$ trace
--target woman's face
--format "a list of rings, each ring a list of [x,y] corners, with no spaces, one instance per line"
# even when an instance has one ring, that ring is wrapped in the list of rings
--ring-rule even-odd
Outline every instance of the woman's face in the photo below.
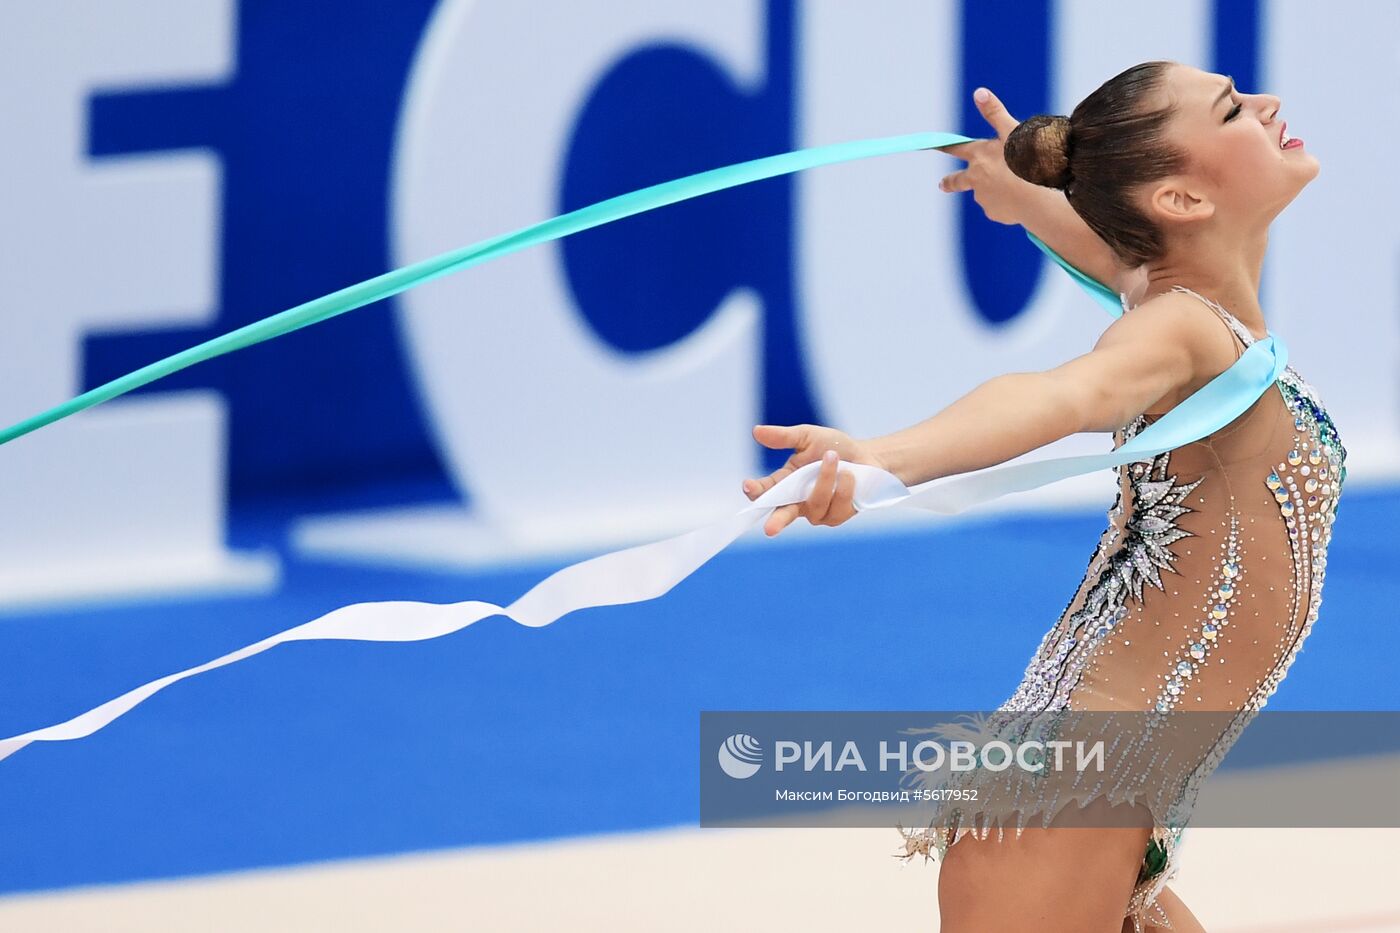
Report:
[[[1260,223],[1266,226],[1319,172],[1319,161],[1297,141],[1284,150],[1280,144],[1285,121],[1281,119],[1279,98],[1269,94],[1241,93],[1227,76],[1176,63],[1167,72],[1165,90],[1176,110],[1172,125],[1173,142],[1188,153],[1187,185],[1194,183],[1216,208],[1215,217],[1237,218],[1245,225]],[[1290,138],[1307,132],[1306,127],[1290,128]]]

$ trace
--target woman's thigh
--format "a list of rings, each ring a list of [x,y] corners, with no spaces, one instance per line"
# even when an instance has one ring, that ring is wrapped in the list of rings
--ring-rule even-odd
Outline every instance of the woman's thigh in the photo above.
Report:
[[[984,841],[969,832],[947,850],[941,862],[938,886],[942,933],[976,933],[1025,930],[1046,933],[1121,933],[1125,911],[1139,872],[1151,831],[1144,808],[1140,808],[1143,826],[1129,826],[1122,817],[1110,821],[1108,804],[1100,799],[1074,815],[1082,825],[1027,826],[1018,839],[1013,828],[1008,828],[999,842],[995,826]],[[1127,806],[1112,811],[1121,814]]]

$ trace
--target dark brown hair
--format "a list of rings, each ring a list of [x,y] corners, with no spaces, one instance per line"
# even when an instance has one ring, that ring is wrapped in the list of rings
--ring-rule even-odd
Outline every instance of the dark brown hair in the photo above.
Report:
[[[1005,162],[1016,175],[1032,183],[1064,190],[1071,206],[1129,267],[1160,258],[1165,248],[1163,231],[1132,202],[1129,192],[1140,185],[1185,170],[1186,153],[1167,142],[1167,126],[1175,110],[1171,104],[1155,109],[1146,103],[1162,86],[1172,61],[1150,61],[1131,67],[1105,82],[1076,106],[1070,116],[1038,114],[1016,125],[1004,143]]]

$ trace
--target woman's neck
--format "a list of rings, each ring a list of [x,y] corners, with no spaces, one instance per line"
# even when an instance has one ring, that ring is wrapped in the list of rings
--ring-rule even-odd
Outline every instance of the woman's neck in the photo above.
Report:
[[[1219,304],[1257,336],[1267,335],[1268,329],[1259,300],[1259,286],[1267,237],[1266,232],[1258,237],[1231,238],[1221,242],[1211,243],[1203,239],[1189,244],[1190,254],[1175,256],[1170,254],[1161,261],[1147,265],[1137,287],[1137,303],[1170,291],[1174,285],[1181,285]]]

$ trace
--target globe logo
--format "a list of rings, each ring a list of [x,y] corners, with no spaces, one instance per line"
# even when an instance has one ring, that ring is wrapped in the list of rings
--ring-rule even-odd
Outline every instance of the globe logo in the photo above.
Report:
[[[722,770],[731,778],[744,779],[751,777],[760,769],[762,761],[762,748],[758,740],[748,734],[735,734],[727,738],[719,749],[718,758]]]

